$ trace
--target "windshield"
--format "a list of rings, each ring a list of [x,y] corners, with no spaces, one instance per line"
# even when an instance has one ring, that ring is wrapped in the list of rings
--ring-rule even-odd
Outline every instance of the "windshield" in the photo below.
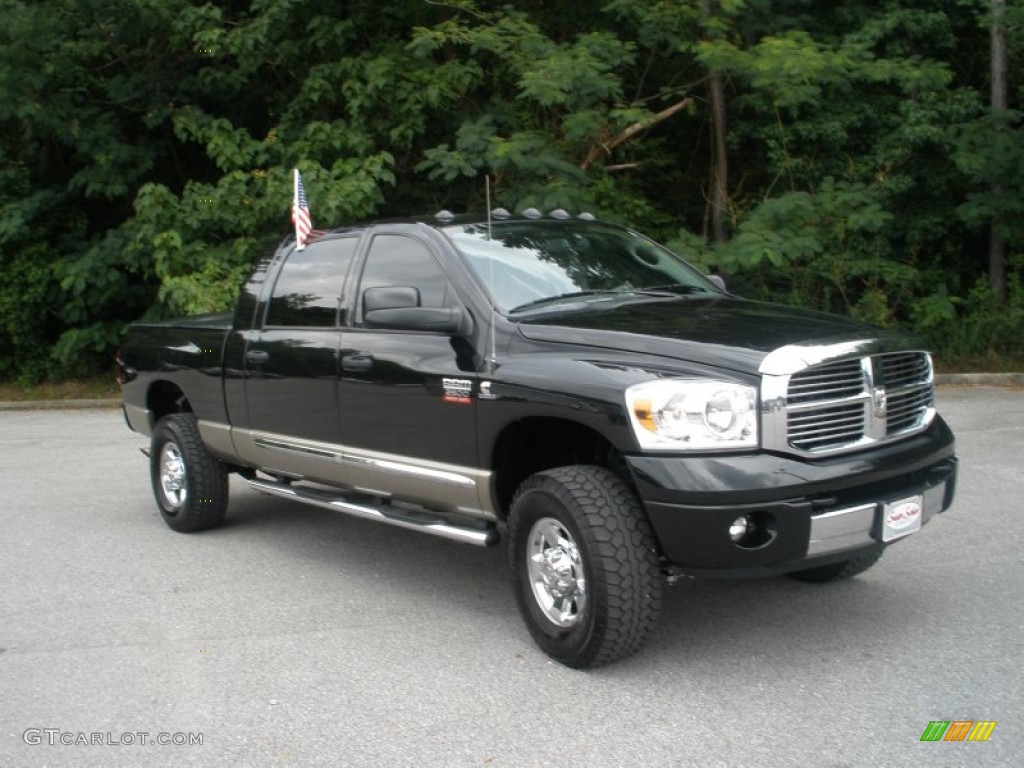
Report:
[[[497,309],[505,314],[526,311],[564,301],[587,301],[613,294],[670,296],[679,294],[719,292],[704,276],[676,255],[636,232],[602,223],[581,221],[494,222],[489,239],[486,224],[454,225],[443,229],[491,295]]]

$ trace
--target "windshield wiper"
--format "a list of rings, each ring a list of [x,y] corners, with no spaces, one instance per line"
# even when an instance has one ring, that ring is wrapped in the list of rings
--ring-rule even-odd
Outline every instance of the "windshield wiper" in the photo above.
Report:
[[[629,288],[575,291],[537,299],[518,306],[508,311],[512,313],[517,313],[548,304],[581,297],[602,295],[623,296],[631,296],[675,297],[697,293],[711,292],[710,290],[700,286],[695,286],[678,283],[640,288]]]
[[[620,295],[624,293],[636,293],[632,290],[610,289],[605,290],[587,290],[565,293],[538,299],[531,301],[513,308],[508,312],[515,313],[546,304],[579,297],[599,295]]]
[[[711,292],[707,288],[700,286],[696,286],[679,283],[673,283],[669,284],[652,286],[637,289],[633,292],[648,294],[687,295],[695,293]]]

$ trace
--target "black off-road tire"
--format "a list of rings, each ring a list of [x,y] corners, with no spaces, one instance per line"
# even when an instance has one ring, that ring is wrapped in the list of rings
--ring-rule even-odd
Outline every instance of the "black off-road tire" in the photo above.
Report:
[[[566,666],[579,669],[598,667],[630,655],[642,647],[660,613],[664,581],[651,528],[639,500],[616,474],[600,467],[577,465],[547,470],[531,476],[519,487],[512,505],[508,527],[510,576],[521,613],[536,643],[550,656]],[[568,606],[569,624],[561,627],[549,612],[561,610],[557,606],[545,608],[537,591],[551,598],[536,570],[543,568],[540,558],[531,577],[531,556],[542,550],[563,552],[563,547],[544,547],[543,530],[567,535],[565,551],[571,551],[583,572],[571,571],[584,579],[583,600],[575,602],[559,595],[558,604]]]
[[[209,454],[201,439],[195,417],[190,413],[175,413],[165,417],[157,423],[152,436],[150,456],[151,481],[155,497],[162,516],[169,527],[178,532],[190,533],[217,527],[223,522],[227,509],[229,491],[227,471],[222,463]]]
[[[880,547],[874,550],[836,563],[789,573],[787,575],[796,580],[812,583],[824,583],[851,578],[867,570],[879,561],[885,549]]]

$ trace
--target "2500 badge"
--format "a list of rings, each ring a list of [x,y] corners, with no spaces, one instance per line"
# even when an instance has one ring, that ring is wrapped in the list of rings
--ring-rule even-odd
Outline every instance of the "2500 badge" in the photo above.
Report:
[[[472,401],[472,393],[473,383],[471,379],[448,378],[442,378],[443,398],[444,402],[463,404],[470,404]]]

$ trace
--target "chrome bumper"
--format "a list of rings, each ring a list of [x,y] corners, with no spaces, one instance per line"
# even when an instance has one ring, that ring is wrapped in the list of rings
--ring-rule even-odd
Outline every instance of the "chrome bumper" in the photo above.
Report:
[[[864,547],[878,541],[874,534],[879,503],[869,503],[832,511],[811,518],[811,526],[807,557],[815,557]],[[923,491],[923,522],[926,522],[937,513],[941,512],[947,485],[944,482]]]

